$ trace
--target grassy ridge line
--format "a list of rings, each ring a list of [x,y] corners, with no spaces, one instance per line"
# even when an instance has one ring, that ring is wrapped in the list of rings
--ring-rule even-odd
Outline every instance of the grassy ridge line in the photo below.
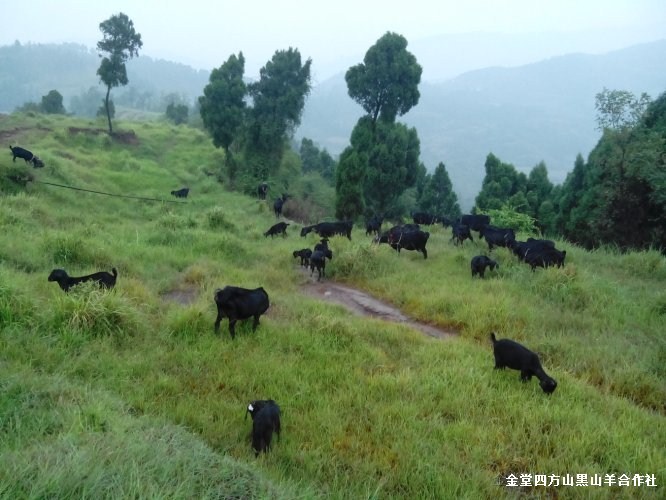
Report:
[[[447,342],[432,341],[405,327],[350,316],[339,307],[310,299],[297,292],[301,278],[290,252],[315,241],[297,236],[297,229],[290,227],[288,239],[265,239],[261,234],[275,219],[263,203],[223,191],[210,179],[192,174],[198,200],[176,210],[149,203],[120,203],[38,189],[35,195],[6,197],[0,203],[3,234],[0,299],[2,359],[79,385],[113,393],[136,412],[186,426],[202,437],[215,450],[253,464],[242,409],[251,398],[274,396],[284,407],[285,434],[273,454],[257,464],[266,476],[286,484],[306,484],[333,497],[484,497],[510,494],[495,485],[496,477],[509,472],[560,473],[651,472],[665,478],[663,417],[608,394],[607,379],[615,383],[624,373],[610,369],[599,392],[586,373],[605,367],[593,348],[564,357],[577,330],[614,327],[614,321],[595,310],[597,302],[612,310],[625,294],[640,303],[615,316],[638,327],[643,338],[634,348],[651,363],[660,299],[650,292],[659,281],[659,262],[648,272],[649,253],[629,260],[605,253],[573,255],[573,270],[533,273],[502,255],[501,278],[470,281],[468,264],[477,247],[452,248],[443,229],[433,227],[428,260],[409,252],[397,257],[388,247],[371,247],[358,229],[352,242],[335,238],[331,276],[368,287],[425,321],[462,327],[464,339]],[[213,316],[212,291],[225,283],[267,287],[273,304],[255,335],[244,325],[234,343],[229,341],[225,322],[221,339],[211,335]],[[536,384],[521,385],[516,372],[493,373],[487,328],[521,339],[545,355],[544,367],[561,383],[553,398],[544,398]],[[44,278],[55,264],[83,271],[117,261],[122,278],[114,294],[93,292],[65,296]],[[75,157],[61,163],[62,172],[73,177],[90,174],[90,186],[109,183],[101,166],[84,166],[70,143],[59,144]],[[130,154],[140,167],[112,178],[143,189],[167,182],[142,167],[144,158]],[[160,300],[160,293],[181,287],[196,290],[196,302],[185,307]],[[636,496],[636,489],[560,490],[561,494],[586,497]],[[164,133],[135,125],[146,151],[158,150],[152,135]],[[605,268],[584,275],[582,258],[602,260]],[[184,154],[169,176],[185,176],[192,168]],[[613,329],[605,334],[609,351],[626,346]],[[96,153],[101,165],[115,164],[116,147]],[[638,377],[650,371],[642,362],[621,366]],[[556,325],[539,338],[540,321]],[[575,306],[570,290],[584,298],[583,309]],[[547,490],[534,488],[531,495],[547,494]],[[32,438],[38,443],[45,438],[36,432]]]

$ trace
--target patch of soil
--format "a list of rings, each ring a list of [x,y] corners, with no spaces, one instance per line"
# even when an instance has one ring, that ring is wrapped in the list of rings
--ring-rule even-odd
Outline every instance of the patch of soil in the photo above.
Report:
[[[447,339],[458,335],[457,331],[445,330],[422,323],[408,317],[391,305],[379,300],[360,290],[332,282],[323,281],[309,281],[302,286],[302,290],[308,295],[339,304],[343,306],[351,312],[358,315],[373,317],[392,322],[405,324],[429,336],[441,339]]]
[[[0,142],[8,141],[19,135],[22,131],[34,130],[51,131],[51,129],[47,127],[39,126],[34,127],[16,127],[12,129],[6,130],[0,130]]]
[[[173,290],[166,292],[161,295],[164,300],[175,302],[185,306],[193,303],[197,298],[197,290],[193,288],[186,289],[179,289]]]

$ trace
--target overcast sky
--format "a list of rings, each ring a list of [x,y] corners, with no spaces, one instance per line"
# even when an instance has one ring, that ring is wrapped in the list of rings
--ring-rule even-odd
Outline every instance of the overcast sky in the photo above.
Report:
[[[93,48],[101,38],[99,23],[120,11],[128,15],[141,35],[144,46],[139,54],[184,63],[203,70],[218,67],[233,53],[243,52],[246,59],[246,76],[254,77],[277,49],[298,48],[303,58],[312,58],[315,83],[362,60],[365,51],[389,30],[407,37],[409,44],[438,35],[473,33],[529,34],[542,33],[552,40],[573,41],[563,45],[561,51],[598,52],[632,44],[666,38],[666,0],[333,0],[329,1],[309,0],[180,0],[0,0],[0,45],[12,44],[16,39],[23,43],[49,43],[76,42]],[[575,36],[582,32],[596,33],[597,40]],[[559,49],[551,45],[549,56]],[[576,46],[578,38],[589,41]],[[496,64],[505,64],[501,57]],[[429,68],[424,68],[425,78]]]

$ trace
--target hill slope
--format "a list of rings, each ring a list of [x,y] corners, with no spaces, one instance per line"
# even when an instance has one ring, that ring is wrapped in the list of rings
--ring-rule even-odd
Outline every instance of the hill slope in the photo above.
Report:
[[[332,237],[333,260],[327,266],[327,278],[368,290],[422,322],[459,332],[458,338],[445,341],[429,338],[405,325],[351,315],[339,306],[317,301],[300,291],[309,278],[291,255],[294,249],[313,246],[315,236],[299,237],[299,224],[290,224],[287,238],[267,239],[261,234],[276,221],[268,203],[231,192],[203,172],[222,160],[203,132],[155,123],[117,123],[131,142],[120,142],[94,132],[97,124],[65,117],[0,115],[0,137],[38,152],[47,167],[29,171],[38,180],[106,192],[172,200],[167,192],[185,183],[191,190],[187,203],[162,203],[98,195],[34,182],[12,187],[6,173],[29,168],[0,154],[0,374],[0,497],[140,497],[509,498],[518,490],[497,485],[511,474],[617,474],[654,474],[658,486],[522,487],[521,495],[583,498],[630,497],[661,498],[666,466],[666,401],[663,324],[666,307],[666,262],[656,251],[618,255],[602,249],[592,254],[558,241],[568,252],[565,268],[532,271],[502,249],[493,252],[501,267],[484,280],[470,279],[469,258],[486,251],[481,242],[455,248],[443,227],[431,227],[427,261],[411,251],[398,255],[384,245],[372,245],[362,229],[355,229],[351,239]],[[246,321],[238,325],[236,340],[230,340],[225,319],[220,336],[213,335],[215,289],[227,284],[266,288],[272,304],[255,333]],[[518,371],[495,371],[488,336],[493,329],[501,337],[512,337],[538,352],[548,373],[559,382],[554,394],[546,397],[535,382],[520,384]],[[254,459],[248,437],[251,425],[243,417],[248,400],[270,398],[277,400],[283,409],[283,433],[270,454]],[[120,275],[112,293],[85,287],[65,294],[45,277],[56,266],[78,275],[115,266]]]

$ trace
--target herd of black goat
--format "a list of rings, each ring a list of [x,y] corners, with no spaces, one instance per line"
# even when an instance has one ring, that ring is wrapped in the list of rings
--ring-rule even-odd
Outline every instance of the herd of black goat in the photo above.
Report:
[[[421,229],[421,225],[442,224],[444,228],[451,227],[452,235],[450,240],[456,245],[463,245],[466,238],[473,242],[472,230],[478,232],[480,238],[485,239],[490,253],[495,247],[507,247],[522,261],[530,265],[533,271],[538,267],[563,266],[567,251],[556,250],[554,241],[530,238],[526,241],[516,241],[514,229],[491,226],[488,215],[466,215],[454,220],[422,212],[412,213],[413,223],[395,225],[386,231],[382,231],[383,218],[376,215],[366,222],[366,235],[374,236],[373,242],[377,244],[386,243],[399,253],[402,249],[422,252],[425,260],[428,256],[426,246],[430,233]],[[221,321],[224,317],[228,318],[231,338],[235,339],[235,325],[237,321],[253,318],[253,332],[258,327],[260,316],[266,312],[270,305],[268,293],[262,288],[250,289],[234,286],[228,286],[215,290],[214,299],[217,309],[214,331],[218,334]],[[496,340],[494,331],[491,335],[496,369],[510,368],[520,371],[520,380],[527,382],[534,376],[539,379],[542,390],[549,395],[557,388],[557,382],[543,371],[538,355],[517,342],[507,339]],[[351,240],[352,221],[336,221],[304,226],[299,234],[304,237],[311,233],[317,234],[320,239],[313,249],[305,248],[293,251],[293,258],[300,258],[300,265],[310,269],[310,277],[317,270],[317,281],[325,276],[326,261],[333,259],[333,253],[328,244],[332,236],[343,236]],[[280,436],[280,406],[273,400],[252,400],[246,409],[252,419],[252,446],[256,456],[270,449],[273,432]],[[100,288],[113,289],[119,272],[113,267],[111,273],[103,271],[79,277],[69,276],[64,269],[53,269],[47,280],[56,282],[65,293],[78,284],[88,282],[96,283]],[[485,255],[473,256],[470,264],[472,275],[483,278],[487,268],[493,270],[499,267],[496,261]],[[22,148],[9,146],[13,155],[33,164],[36,168],[44,166],[43,162],[31,152]],[[265,237],[278,235],[287,236],[286,230],[290,223],[277,222],[264,233]],[[273,207],[276,218],[281,218],[284,204],[290,197],[287,193],[274,201]],[[268,189],[265,182],[257,187],[258,198],[265,201]],[[174,197],[185,198],[189,195],[189,187],[171,191]]]

